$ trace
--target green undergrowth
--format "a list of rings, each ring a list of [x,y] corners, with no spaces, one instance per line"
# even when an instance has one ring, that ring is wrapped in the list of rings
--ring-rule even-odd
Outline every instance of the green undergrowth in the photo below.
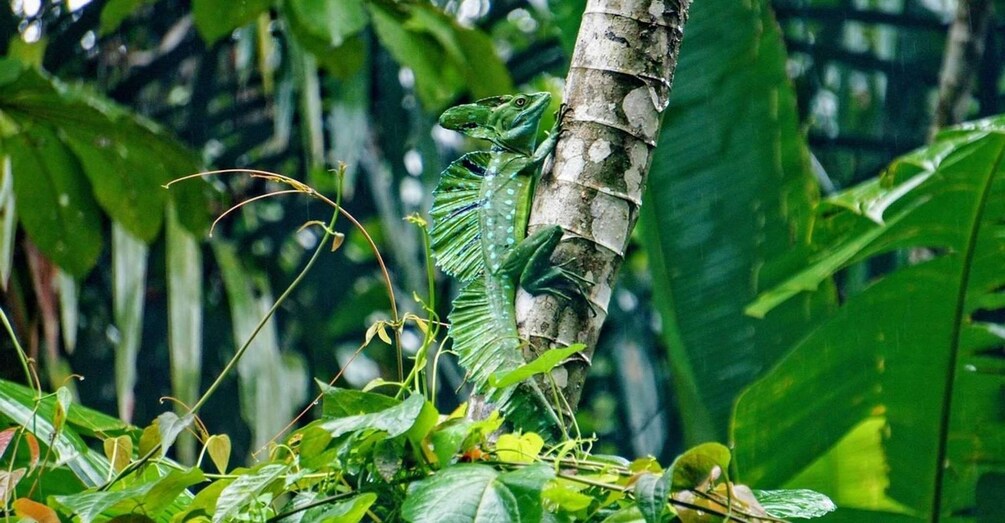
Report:
[[[433,305],[416,300],[425,316],[409,312],[399,317],[387,270],[383,271],[391,305],[391,320],[373,324],[361,345],[363,351],[375,336],[393,347],[406,324],[414,325],[426,338],[410,362],[401,358],[401,377],[395,382],[380,380],[363,391],[343,389],[321,381],[313,420],[278,436],[245,467],[233,467],[229,436],[209,433],[200,419],[213,413],[198,412],[251,344],[247,341],[197,403],[180,416],[168,410],[142,429],[75,403],[65,386],[50,394],[42,391],[33,365],[19,345],[2,310],[0,316],[19,353],[29,387],[0,380],[0,517],[3,521],[74,522],[215,522],[232,521],[311,522],[403,521],[418,522],[535,522],[542,521],[647,522],[770,522],[822,516],[835,508],[828,498],[808,490],[756,491],[729,481],[730,450],[715,442],[694,447],[665,467],[649,456],[637,459],[591,454],[591,438],[579,436],[553,441],[511,428],[496,414],[481,420],[468,419],[462,409],[441,413],[430,399],[435,397],[435,369],[442,330]],[[293,179],[266,173],[255,173],[277,186],[276,194],[293,189],[332,205],[336,212],[329,223],[310,223],[324,229],[324,238],[304,272],[323,250],[338,248],[342,234],[335,231],[340,214],[359,226],[339,205]],[[170,448],[182,432],[192,433],[200,443],[199,460],[190,467],[170,458]],[[560,361],[546,357],[498,378],[502,383],[548,372]],[[276,303],[276,309],[297,285],[299,277]],[[410,220],[424,228],[421,218]]]

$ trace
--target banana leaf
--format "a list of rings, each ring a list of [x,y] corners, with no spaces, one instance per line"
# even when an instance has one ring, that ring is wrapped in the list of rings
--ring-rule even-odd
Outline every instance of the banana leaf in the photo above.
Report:
[[[778,367],[740,396],[733,423],[737,467],[743,482],[759,486],[813,480],[799,485],[831,495],[840,508],[833,520],[864,521],[1002,521],[1001,497],[1005,466],[1005,378],[1005,271],[1001,260],[1005,249],[1005,117],[998,117],[943,131],[930,146],[897,159],[880,177],[833,197],[821,207],[814,230],[813,258],[787,281],[760,295],[747,311],[770,318],[778,305],[809,293],[845,266],[892,252],[909,252],[917,260],[879,275],[795,347]],[[849,470],[866,463],[869,479],[850,477]]]
[[[662,318],[675,389],[682,414],[687,447],[710,440],[724,440],[733,403],[742,389],[769,369],[806,330],[811,320],[832,304],[832,297],[820,293],[788,305],[763,322],[743,314],[743,307],[761,291],[779,280],[763,269],[766,259],[786,250],[801,254],[818,190],[810,171],[805,142],[799,129],[794,90],[785,73],[786,55],[778,25],[765,2],[738,2],[731,0],[708,0],[692,4],[671,99],[653,161],[640,223],[653,275],[654,300]]]

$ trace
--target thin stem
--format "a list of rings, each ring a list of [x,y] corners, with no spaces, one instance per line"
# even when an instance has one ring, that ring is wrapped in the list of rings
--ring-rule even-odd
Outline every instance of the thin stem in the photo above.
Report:
[[[41,398],[41,385],[37,377],[34,376],[30,369],[30,361],[19,342],[11,324],[4,310],[0,306],[0,318],[9,336],[13,343],[27,381],[36,393],[36,401]]]

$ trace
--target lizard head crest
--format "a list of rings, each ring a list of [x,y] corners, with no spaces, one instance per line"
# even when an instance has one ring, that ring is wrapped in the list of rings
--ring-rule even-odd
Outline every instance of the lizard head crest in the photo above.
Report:
[[[445,111],[440,118],[439,122],[442,127],[460,132],[475,138],[486,139],[503,148],[523,152],[532,152],[536,141],[538,125],[543,114],[551,102],[551,94],[546,92],[499,96],[482,99],[473,103],[456,106]]]

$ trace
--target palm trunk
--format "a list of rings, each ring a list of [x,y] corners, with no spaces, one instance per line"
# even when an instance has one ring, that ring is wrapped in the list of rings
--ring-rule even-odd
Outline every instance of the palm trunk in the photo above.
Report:
[[[528,359],[549,348],[585,343],[588,347],[581,356],[555,369],[551,375],[564,397],[564,411],[575,410],[614,285],[633,228],[637,220],[650,164],[669,94],[691,0],[588,0],[567,79],[561,137],[556,147],[553,169],[543,177],[534,198],[529,233],[544,225],[558,224],[567,232],[552,260],[595,282],[585,299],[562,304],[549,296],[534,297],[521,290],[517,298],[517,314],[522,338],[531,340]]]

